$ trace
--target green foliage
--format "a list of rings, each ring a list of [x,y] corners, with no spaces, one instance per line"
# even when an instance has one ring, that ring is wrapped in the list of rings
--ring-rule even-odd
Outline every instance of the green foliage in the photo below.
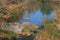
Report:
[[[2,6],[1,8],[0,6],[0,12],[4,11],[3,10]]]
[[[7,3],[7,5],[12,4],[17,4],[18,2],[18,0],[8,0]]]
[[[49,32],[49,35],[51,35],[52,40],[56,38],[59,38],[60,36],[60,32],[56,26],[55,22],[51,20],[46,20],[46,22],[44,24],[44,29],[42,29]]]
[[[0,21],[3,21],[4,20],[1,16],[0,19]]]
[[[10,30],[1,29],[0,27],[0,33],[4,33],[2,35],[4,34],[5,35],[4,38],[12,39],[10,38],[14,37],[17,37],[17,34]]]
[[[8,10],[7,9],[0,6],[0,13],[3,13],[5,16],[8,12]]]
[[[37,0],[29,0],[29,3],[33,4],[37,2]]]
[[[14,8],[14,9],[10,11],[12,16],[6,20],[10,22],[15,22],[20,20],[22,18],[23,12],[21,11],[24,11],[18,8]]]
[[[47,15],[50,14],[53,9],[51,6],[46,4],[47,3],[42,3],[41,5],[41,9],[42,13]]]

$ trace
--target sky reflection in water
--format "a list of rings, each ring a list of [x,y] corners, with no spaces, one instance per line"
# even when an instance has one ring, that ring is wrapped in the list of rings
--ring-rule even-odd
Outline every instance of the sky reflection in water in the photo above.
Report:
[[[27,10],[22,17],[23,18],[29,18],[31,20],[23,20],[23,19],[19,21],[22,22],[32,22],[30,23],[35,24],[41,26],[42,25],[45,18],[45,16],[40,10],[36,10],[36,11],[28,13]],[[54,17],[54,12],[52,10],[51,14],[47,15],[49,19],[53,19]]]

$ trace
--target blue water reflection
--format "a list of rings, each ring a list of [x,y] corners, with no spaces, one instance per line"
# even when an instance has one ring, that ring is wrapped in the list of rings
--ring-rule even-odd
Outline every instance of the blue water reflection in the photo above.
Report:
[[[23,19],[19,21],[21,22],[31,22],[33,24],[40,25],[41,26],[42,25],[44,20],[46,16],[39,10],[36,10],[36,11],[28,13],[28,11],[26,11],[22,17],[23,18],[29,18],[29,20],[25,20]],[[53,11],[48,15],[47,15],[49,19],[53,19],[54,17],[54,12]]]

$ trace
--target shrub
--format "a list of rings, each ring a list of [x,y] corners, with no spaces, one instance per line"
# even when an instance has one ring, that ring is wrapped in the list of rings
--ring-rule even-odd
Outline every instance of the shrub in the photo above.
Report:
[[[42,30],[48,31],[49,35],[50,35],[52,40],[56,40],[57,37],[59,40],[60,34],[60,32],[56,26],[56,24],[54,20],[47,20],[44,24],[44,29]]]
[[[1,29],[0,27],[0,32],[1,36],[4,36],[1,38],[6,38],[11,39],[12,37],[16,37],[17,38],[18,37],[17,34],[10,30]],[[2,33],[2,34],[1,35],[1,33]]]
[[[3,13],[5,16],[8,12],[8,10],[7,9],[0,6],[0,13]]]

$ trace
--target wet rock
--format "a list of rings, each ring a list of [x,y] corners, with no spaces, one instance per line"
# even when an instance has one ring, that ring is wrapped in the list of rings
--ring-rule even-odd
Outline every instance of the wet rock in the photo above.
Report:
[[[23,30],[19,33],[22,35],[26,35],[29,36],[33,34],[34,33],[35,35],[38,31],[38,29],[39,27],[35,25],[31,25],[29,26],[25,26],[25,27],[21,29]]]
[[[30,18],[23,18],[23,20],[30,20]]]
[[[22,25],[27,26],[28,25],[32,25],[32,23],[28,22],[23,22]]]

